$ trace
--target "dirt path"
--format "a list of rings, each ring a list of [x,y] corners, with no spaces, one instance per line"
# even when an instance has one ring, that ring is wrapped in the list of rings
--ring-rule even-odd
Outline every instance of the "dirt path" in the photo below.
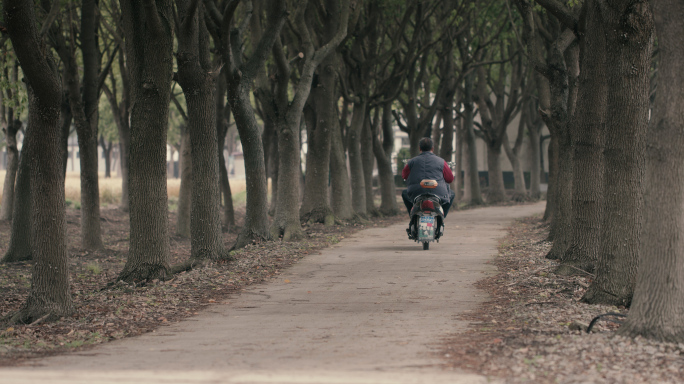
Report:
[[[170,383],[469,383],[487,382],[484,377],[444,371],[440,365],[442,361],[435,353],[437,346],[446,335],[463,330],[468,325],[458,316],[474,308],[486,298],[484,293],[475,289],[472,284],[495,269],[485,263],[496,254],[497,239],[503,236],[506,227],[513,219],[543,212],[544,203],[531,205],[485,208],[452,213],[448,219],[445,238],[427,251],[406,239],[404,224],[362,231],[315,255],[310,255],[269,283],[250,287],[240,295],[211,307],[194,317],[139,337],[119,341],[78,353],[31,361],[32,366],[0,370],[4,383],[42,382],[49,378],[51,383],[121,383],[125,382]]]

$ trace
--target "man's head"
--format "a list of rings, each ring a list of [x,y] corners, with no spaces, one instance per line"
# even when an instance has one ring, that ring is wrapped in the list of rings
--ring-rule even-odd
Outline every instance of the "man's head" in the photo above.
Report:
[[[419,144],[419,148],[421,152],[428,152],[433,150],[433,142],[431,138],[427,137],[424,137],[420,139]]]

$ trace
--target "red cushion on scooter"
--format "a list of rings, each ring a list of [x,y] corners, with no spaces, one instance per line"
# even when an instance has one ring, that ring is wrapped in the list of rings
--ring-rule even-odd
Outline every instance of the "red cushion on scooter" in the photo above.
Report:
[[[433,202],[429,200],[426,200],[421,203],[421,210],[428,210],[432,211],[434,210],[434,206]]]

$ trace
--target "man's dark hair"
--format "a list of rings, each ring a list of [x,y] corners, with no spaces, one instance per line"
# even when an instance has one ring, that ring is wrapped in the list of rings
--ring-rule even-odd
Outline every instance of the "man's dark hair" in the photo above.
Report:
[[[433,149],[433,142],[431,138],[427,137],[424,137],[420,139],[419,143],[419,147],[421,152],[425,152],[429,151]]]

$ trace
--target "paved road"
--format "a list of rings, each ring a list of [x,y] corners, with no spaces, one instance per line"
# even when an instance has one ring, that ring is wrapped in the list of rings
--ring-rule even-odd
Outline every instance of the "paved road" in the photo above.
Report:
[[[63,383],[337,383],[486,383],[485,377],[442,370],[438,344],[448,335],[465,329],[469,325],[458,317],[486,299],[486,294],[474,288],[473,283],[496,270],[486,263],[496,254],[497,241],[514,218],[542,213],[544,204],[532,205],[484,208],[452,213],[448,218],[445,237],[426,251],[406,238],[404,224],[364,230],[316,255],[310,255],[268,283],[254,286],[221,304],[212,306],[196,316],[139,337],[116,341],[88,351],[32,361],[32,367],[0,369],[0,382],[21,384],[38,382]]]

